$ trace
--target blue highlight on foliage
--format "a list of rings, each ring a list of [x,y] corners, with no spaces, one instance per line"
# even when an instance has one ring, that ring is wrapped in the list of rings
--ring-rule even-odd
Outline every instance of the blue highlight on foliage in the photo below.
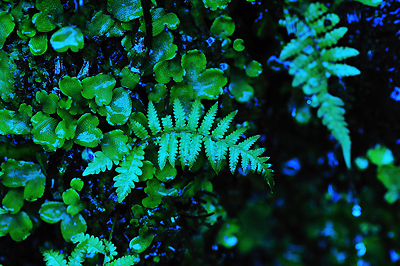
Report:
[[[390,97],[396,101],[400,101],[400,87],[395,87],[393,92],[391,93]]]
[[[354,14],[347,14],[347,19],[349,24],[351,24],[353,22],[358,22],[360,17],[360,16],[356,14],[356,11],[354,11]]]
[[[337,166],[338,165],[338,161],[335,156],[333,152],[329,152],[327,155],[328,159],[328,164],[333,167],[333,166]]]
[[[321,231],[321,234],[324,236],[329,236],[333,238],[336,238],[336,233],[333,227],[333,223],[330,221],[329,220],[326,224],[325,228]]]
[[[359,217],[361,214],[361,208],[357,203],[355,204],[354,205],[352,209],[352,215],[355,217]]]
[[[357,256],[361,257],[361,256],[365,255],[366,251],[366,248],[364,243],[362,242],[357,243],[355,246],[356,251],[357,249]]]
[[[331,198],[333,202],[337,202],[341,197],[341,195],[335,192],[333,187],[331,183],[328,187],[328,192],[331,196]]]
[[[346,255],[344,252],[341,252],[336,255],[337,260],[339,263],[343,263],[347,256]]]
[[[400,258],[399,254],[394,251],[395,250],[390,250],[390,257],[393,262],[395,262],[399,260]]]
[[[296,158],[294,158],[286,162],[283,166],[282,173],[286,175],[292,176],[296,174],[301,167],[300,165],[300,161]]]
[[[371,264],[362,260],[361,258],[359,261],[358,259],[357,266],[370,266]]]

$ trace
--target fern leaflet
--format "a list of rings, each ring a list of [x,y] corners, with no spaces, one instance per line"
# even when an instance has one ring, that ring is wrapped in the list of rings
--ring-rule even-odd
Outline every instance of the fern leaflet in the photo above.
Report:
[[[118,196],[118,202],[122,202],[125,198],[131,191],[131,189],[135,188],[135,182],[139,182],[138,176],[142,174],[140,167],[142,167],[144,158],[144,150],[140,147],[134,147],[130,153],[115,171],[119,173],[119,175],[115,176],[113,180],[115,181],[114,187],[117,187],[116,191]]]
[[[67,266],[67,263],[65,259],[64,254],[61,254],[60,252],[52,250],[47,250],[42,253],[44,257],[44,261],[46,261],[46,265],[49,266]]]
[[[94,160],[88,164],[87,168],[85,170],[82,175],[85,176],[92,174],[97,174],[103,171],[110,170],[111,170],[113,165],[113,161],[106,156],[104,154],[102,151],[97,151],[94,153],[95,157]]]

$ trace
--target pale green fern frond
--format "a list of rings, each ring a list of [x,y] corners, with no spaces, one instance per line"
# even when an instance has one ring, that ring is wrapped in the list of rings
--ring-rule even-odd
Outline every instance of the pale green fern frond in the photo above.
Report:
[[[198,99],[192,105],[190,113],[187,116],[178,98],[173,102],[173,118],[169,115],[161,119],[163,130],[161,130],[160,119],[152,102],[149,103],[149,107],[148,124],[151,131],[151,138],[158,147],[158,162],[160,169],[163,169],[168,160],[173,167],[179,157],[182,167],[187,166],[191,169],[197,159],[203,145],[205,152],[211,166],[217,173],[221,170],[222,162],[227,156],[228,152],[231,153],[228,159],[231,172],[234,172],[241,157],[242,167],[245,171],[249,169],[267,177],[268,173],[273,171],[269,169],[270,164],[265,163],[268,157],[261,157],[260,149],[254,150],[249,149],[260,136],[251,137],[239,143],[236,143],[246,130],[246,128],[240,128],[225,136],[237,112],[237,110],[229,114],[214,126],[218,109],[218,103],[214,104],[201,119],[202,105]]]
[[[334,28],[340,20],[336,14],[328,13],[328,9],[324,4],[318,3],[311,3],[304,13],[304,19],[302,20],[296,17],[287,17],[284,23],[288,27],[294,28],[293,23],[296,22],[296,30],[290,30],[296,34],[296,38],[291,40],[282,50],[279,58],[282,60],[291,60],[289,74],[294,76],[292,83],[293,87],[301,86],[304,93],[314,98],[312,106],[316,107],[320,106],[318,111],[318,115],[322,120],[323,124],[328,128],[333,136],[338,140],[342,147],[344,159],[348,168],[351,168],[350,151],[351,143],[348,130],[344,121],[343,101],[332,100],[338,98],[333,96],[328,93],[328,78],[332,75],[340,77],[353,76],[361,73],[357,68],[341,63],[335,63],[359,54],[358,50],[348,47],[333,47],[338,41],[347,31],[346,27]],[[232,157],[236,160],[236,154]]]
[[[120,174],[116,176],[112,179],[115,181],[114,188],[115,186],[118,198],[118,202],[122,202],[125,198],[131,191],[131,189],[135,188],[135,182],[139,182],[139,178],[138,176],[142,174],[141,167],[143,166],[144,154],[144,150],[140,147],[134,147],[129,154],[121,164],[114,170]]]
[[[46,261],[46,266],[82,266],[85,261],[87,257],[93,258],[97,254],[104,254],[104,262],[100,265],[117,266],[123,266],[128,265],[130,266],[138,263],[140,260],[137,256],[127,255],[117,259],[113,259],[117,254],[115,245],[109,241],[90,235],[82,233],[72,236],[72,242],[76,245],[74,249],[69,256],[67,255],[69,262],[67,263],[64,253],[63,255],[60,251],[46,250],[41,252],[44,257],[44,261]]]

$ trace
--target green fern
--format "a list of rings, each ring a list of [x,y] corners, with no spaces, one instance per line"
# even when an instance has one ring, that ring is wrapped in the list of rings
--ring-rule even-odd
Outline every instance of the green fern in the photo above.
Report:
[[[143,166],[144,154],[144,150],[140,147],[134,147],[130,153],[117,169],[115,170],[120,174],[114,177],[115,185],[114,183],[114,187],[118,188],[116,190],[119,202],[121,203],[130,192],[135,186],[134,182],[139,182],[139,177],[142,173],[141,169],[139,169]]]
[[[355,49],[347,47],[330,47],[336,44],[341,37],[347,32],[347,27],[333,28],[339,22],[339,18],[336,14],[330,13],[326,14],[328,10],[326,6],[320,3],[314,3],[309,5],[305,13],[303,21],[296,17],[287,17],[284,23],[287,27],[289,33],[294,32],[297,38],[290,41],[282,50],[279,58],[284,61],[292,57],[289,72],[294,78],[292,84],[293,87],[302,86],[303,92],[307,95],[312,95],[312,100],[311,104],[314,108],[320,106],[318,112],[318,117],[322,118],[323,125],[327,126],[333,136],[338,140],[342,147],[344,157],[347,167],[351,168],[351,160],[350,156],[351,144],[347,124],[344,120],[344,115],[345,111],[342,107],[344,104],[342,100],[337,97],[331,95],[328,91],[328,83],[327,79],[332,75],[341,77],[357,75],[361,73],[357,68],[345,64],[335,63],[350,57],[355,56],[360,53]]]
[[[186,114],[179,100],[176,99],[173,104],[174,122],[170,115],[160,119],[152,102],[149,102],[148,113],[148,126],[151,132],[148,132],[145,126],[136,121],[131,122],[131,127],[136,136],[143,141],[154,141],[159,146],[158,153],[158,161],[160,169],[163,169],[167,161],[174,167],[177,159],[179,158],[182,167],[187,166],[191,169],[197,159],[202,146],[204,146],[206,155],[212,167],[217,173],[221,170],[222,162],[227,156],[229,150],[229,167],[233,174],[241,157],[241,167],[246,171],[249,167],[251,171],[255,171],[267,178],[268,183],[272,186],[272,178],[270,164],[265,163],[269,158],[260,156],[266,149],[260,149],[250,150],[251,146],[258,140],[260,136],[255,136],[238,143],[237,142],[239,138],[246,130],[245,128],[238,129],[226,136],[225,135],[237,111],[231,113],[220,121],[211,132],[211,130],[214,124],[218,107],[218,103],[214,104],[201,120],[202,106],[199,100],[195,101],[188,116]]]
[[[130,128],[139,141],[134,141],[134,146],[130,152],[115,170],[118,174],[114,178],[118,201],[122,202],[135,186],[142,174],[142,168],[145,157],[145,150],[150,142],[158,146],[158,163],[161,171],[168,161],[173,168],[179,158],[182,167],[187,166],[191,169],[199,156],[202,147],[204,147],[206,155],[212,167],[217,173],[221,170],[224,160],[229,152],[228,158],[230,170],[233,174],[239,163],[244,171],[250,170],[258,173],[265,177],[268,183],[272,188],[273,184],[271,165],[265,162],[270,158],[261,156],[265,149],[251,149],[252,145],[259,139],[259,135],[248,138],[240,142],[237,142],[247,128],[240,128],[225,136],[237,111],[232,112],[224,118],[213,128],[219,104],[214,104],[202,119],[202,106],[199,100],[195,101],[190,112],[187,116],[178,98],[173,105],[173,113],[174,119],[169,115],[160,119],[153,103],[149,101],[147,120],[145,125],[138,121],[131,119]],[[83,174],[85,176],[91,174],[97,174],[102,171],[111,170],[113,164],[112,160],[106,157],[102,151],[96,151],[94,160],[89,163]]]
[[[113,259],[117,254],[115,245],[107,240],[101,239],[97,237],[86,234],[80,233],[72,238],[72,242],[77,245],[68,257],[68,264],[64,255],[60,251],[48,250],[42,251],[43,256],[47,266],[81,266],[87,257],[92,257],[96,254],[103,254],[105,257],[102,265],[111,266],[130,266],[138,263],[140,259],[136,256],[130,255],[126,255],[117,259]]]
[[[107,170],[111,170],[113,165],[113,161],[106,156],[104,154],[102,151],[96,151],[94,154],[94,160],[88,164],[87,168],[85,170],[82,175],[85,176],[92,174],[97,174],[103,171],[103,172]]]

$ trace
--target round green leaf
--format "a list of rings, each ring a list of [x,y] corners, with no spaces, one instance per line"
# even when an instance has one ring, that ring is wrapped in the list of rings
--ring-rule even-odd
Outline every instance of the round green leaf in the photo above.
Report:
[[[84,40],[83,35],[80,29],[72,26],[67,26],[60,29],[51,36],[50,41],[51,44],[54,50],[58,52],[65,52],[69,49],[74,52],[77,52],[84,47]]]

